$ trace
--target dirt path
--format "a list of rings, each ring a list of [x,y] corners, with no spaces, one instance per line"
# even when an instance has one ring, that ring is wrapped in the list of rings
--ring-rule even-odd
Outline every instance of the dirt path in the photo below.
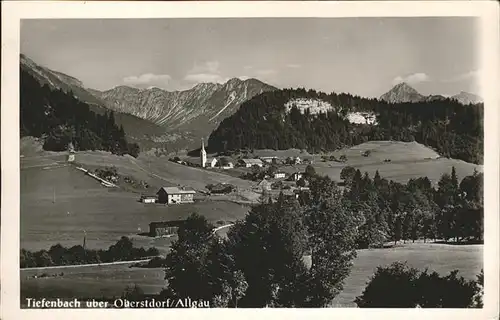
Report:
[[[106,266],[111,265],[127,264],[136,263],[147,262],[151,260],[151,259],[155,257],[148,257],[150,258],[140,260],[118,261],[114,262],[102,263],[87,264],[75,265],[51,266],[43,267],[23,268],[19,269],[22,271],[37,270],[39,270],[60,269],[67,268],[90,267]]]
[[[232,222],[231,224],[227,224],[216,228],[213,230],[213,233],[215,233],[220,230],[225,228],[230,227],[234,225]]]
[[[50,266],[42,267],[25,268],[21,268],[21,272],[24,271],[39,270],[62,269],[69,268],[90,267],[94,267],[125,264],[140,263],[147,262],[151,260],[151,259],[156,257],[149,257],[146,259],[136,260],[120,261],[104,263],[85,264],[75,265]],[[227,224],[213,229],[213,233],[215,233],[220,230],[226,228],[233,226],[235,224]]]

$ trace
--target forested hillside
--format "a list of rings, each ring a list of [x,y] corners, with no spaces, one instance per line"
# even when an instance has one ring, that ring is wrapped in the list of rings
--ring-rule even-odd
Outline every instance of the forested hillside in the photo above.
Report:
[[[328,151],[372,140],[416,141],[436,149],[441,155],[475,163],[482,163],[483,153],[483,104],[463,105],[456,101],[449,99],[408,103],[389,103],[375,99],[368,99],[348,94],[325,93],[302,89],[285,89],[260,94],[244,103],[236,113],[225,119],[211,135],[209,141],[210,151],[217,151],[243,149],[278,149],[299,148],[313,152]],[[312,115],[307,109],[302,113],[294,107],[287,111],[285,105],[289,101],[297,98],[316,99],[328,102],[333,106],[329,111]],[[360,124],[350,123],[346,115],[351,112],[371,112],[377,115],[377,124]]]
[[[88,104],[82,102],[69,93],[59,90],[52,90],[46,85],[41,86],[38,81],[22,68],[20,72],[20,129],[21,137],[25,136],[44,137],[44,150],[61,151],[65,150],[71,141],[76,150],[103,150],[118,154],[128,153],[136,157],[139,152],[139,145],[127,142],[123,127],[116,124],[113,112],[100,115],[90,111]]]

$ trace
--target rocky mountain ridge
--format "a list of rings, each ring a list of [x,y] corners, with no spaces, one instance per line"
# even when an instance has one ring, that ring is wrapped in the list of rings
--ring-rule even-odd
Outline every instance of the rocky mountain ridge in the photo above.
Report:
[[[403,82],[396,85],[390,90],[382,95],[381,95],[379,99],[390,103],[398,103],[413,102],[430,101],[441,100],[448,99],[442,95],[432,95],[426,96],[421,94],[411,86],[404,82]],[[447,98],[458,101],[460,103],[465,105],[470,104],[474,104],[483,102],[482,98],[476,95],[462,91],[460,93],[453,96]]]

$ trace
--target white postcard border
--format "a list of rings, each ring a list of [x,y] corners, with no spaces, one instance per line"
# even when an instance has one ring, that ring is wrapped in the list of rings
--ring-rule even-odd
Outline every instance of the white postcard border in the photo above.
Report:
[[[498,103],[500,42],[498,4],[492,1],[401,1],[317,2],[313,1],[239,2],[85,2],[78,1],[58,2],[11,1],[2,3],[2,127],[2,215],[1,238],[1,298],[0,303],[2,319],[34,319],[42,317],[52,319],[87,319],[91,317],[123,319],[125,311],[127,317],[147,317],[151,319],[163,319],[177,316],[188,319],[201,317],[206,318],[234,317],[250,319],[260,317],[296,319],[300,318],[329,319],[336,317],[354,319],[395,318],[415,319],[428,318],[477,319],[498,319],[499,291],[499,142],[500,133],[498,127],[499,114]],[[482,92],[485,102],[485,159],[484,163],[485,181],[485,232],[484,259],[485,289],[484,308],[479,310],[467,309],[350,309],[346,308],[318,309],[216,309],[165,310],[161,309],[93,310],[32,310],[20,309],[19,232],[19,71],[19,39],[20,19],[85,18],[149,18],[250,17],[378,17],[446,16],[476,16],[481,18],[482,32],[480,39],[482,71],[481,78]]]

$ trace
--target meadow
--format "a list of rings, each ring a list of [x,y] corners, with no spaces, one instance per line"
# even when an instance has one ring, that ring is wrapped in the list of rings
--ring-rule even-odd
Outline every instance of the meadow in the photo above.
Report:
[[[145,204],[138,202],[138,194],[101,186],[97,181],[85,175],[71,166],[53,168],[52,169],[32,168],[21,170],[21,213],[20,218],[21,248],[32,250],[48,249],[52,245],[60,243],[64,246],[82,244],[85,232],[87,248],[107,248],[122,236],[132,236],[135,246],[156,246],[163,251],[168,249],[171,239],[165,238],[154,239],[136,235],[142,232],[148,232],[150,222],[184,218],[194,212],[204,215],[210,221],[214,223],[219,221],[230,222],[244,217],[248,210],[248,206],[226,201],[199,201],[192,204],[173,205],[167,206],[159,204]]]
[[[443,173],[451,173],[453,165],[456,169],[457,175],[460,180],[473,173],[475,168],[481,173],[483,169],[482,166],[469,163],[459,160],[439,157],[437,153],[431,149],[415,142],[373,141],[361,144],[345,150],[336,151],[329,154],[338,158],[342,155],[347,156],[347,161],[343,163],[332,161],[323,161],[316,159],[314,166],[318,174],[323,175],[327,175],[334,180],[341,181],[340,176],[342,169],[346,166],[351,166],[361,171],[362,173],[367,172],[373,178],[377,169],[381,177],[401,183],[407,183],[410,178],[428,177],[435,186]],[[361,154],[369,150],[371,153],[366,157]],[[385,160],[390,160],[390,162],[385,162]]]
[[[462,179],[466,176],[472,174],[476,168],[480,173],[483,169],[481,165],[477,165],[459,160],[440,157],[438,153],[430,148],[415,142],[381,141],[372,141],[348,148],[320,154],[310,154],[297,149],[281,150],[254,150],[253,157],[276,156],[282,159],[293,157],[307,158],[313,160],[313,166],[318,174],[327,175],[335,181],[341,181],[340,174],[344,167],[349,166],[359,169],[362,173],[367,172],[373,178],[377,169],[381,177],[405,184],[411,178],[427,177],[436,185],[443,173],[450,173],[453,165],[456,169],[458,178]],[[280,165],[279,169],[288,174],[304,171],[306,165],[301,164],[297,165]],[[235,177],[252,170],[247,168],[236,168],[228,170],[211,169],[215,171]],[[335,156],[338,160],[344,154],[347,158],[347,162],[325,161],[321,157]],[[370,155],[366,157],[362,154],[370,150]],[[186,157],[190,161],[198,161],[193,157]]]
[[[167,157],[145,156],[141,156],[136,159],[129,156],[122,157],[102,152],[86,152],[77,154],[77,162],[85,166],[116,166],[119,172],[122,171],[125,175],[130,171],[130,175],[136,175],[142,171],[144,179],[149,179],[146,177],[153,177],[168,182],[173,185],[181,184],[189,186],[197,190],[203,190],[207,184],[212,183],[214,184],[222,182],[231,183],[241,188],[251,188],[251,183],[245,180],[230,177],[221,173],[194,167],[190,167],[169,161]],[[136,177],[141,179],[141,176]]]
[[[361,294],[368,281],[378,266],[384,266],[396,261],[407,261],[409,265],[422,270],[428,268],[444,275],[455,269],[459,269],[459,275],[463,276],[468,279],[474,279],[482,267],[482,245],[454,245],[416,242],[399,245],[393,248],[359,250],[358,255],[353,262],[351,272],[345,282],[343,291],[333,300],[332,307],[355,307],[354,301],[355,297]],[[22,297],[57,297],[68,298],[77,296],[82,298],[93,297],[116,297],[121,295],[127,286],[137,284],[148,294],[154,294],[160,292],[164,285],[163,272],[161,268],[152,269],[130,268],[126,265],[113,265],[111,266],[51,269],[46,271],[48,275],[64,273],[63,276],[36,279],[32,276],[42,274],[44,270],[21,270],[21,285]]]
[[[184,218],[194,211],[201,214],[214,224],[219,225],[233,222],[244,217],[250,208],[246,205],[230,201],[230,196],[196,196],[204,199],[191,204],[175,205],[143,204],[138,201],[140,191],[126,188],[106,188],[65,162],[65,153],[35,153],[26,148],[21,159],[21,209],[20,220],[21,248],[32,250],[48,249],[57,242],[67,247],[82,244],[85,234],[87,248],[107,248],[123,236],[131,237],[135,246],[156,247],[165,255],[175,238],[151,238],[137,234],[148,231],[150,222]],[[452,159],[440,158],[433,150],[416,143],[379,141],[365,143],[348,149],[327,153],[338,158],[342,155],[347,155],[348,162],[322,161],[321,155],[313,155],[315,171],[340,182],[340,171],[346,166],[352,166],[373,176],[377,169],[383,177],[404,183],[409,179],[426,176],[436,183],[442,174],[450,171],[454,165],[459,179],[471,174],[475,168],[481,172],[483,167]],[[460,274],[473,280],[482,267],[482,245],[459,246],[418,242],[387,249],[360,250],[342,292],[333,300],[333,305],[339,307],[354,306],[353,299],[361,293],[377,266],[389,264],[396,261],[408,261],[409,265],[422,269],[427,267],[444,275],[454,269],[460,270]],[[158,293],[163,286],[163,271],[159,269],[130,268],[126,265],[105,266],[47,270],[48,274],[65,273],[61,276],[36,279],[30,276],[42,274],[44,270],[21,270],[22,297],[111,297],[120,295],[128,284],[139,284],[146,293]],[[144,193],[154,193],[162,186],[184,185],[202,192],[207,184],[224,182],[236,185],[247,200],[255,200],[259,195],[250,189],[257,183],[238,178],[234,172],[232,177],[222,170],[205,170],[172,163],[165,157],[142,155],[137,159],[127,156],[121,157],[104,152],[77,152],[76,163],[90,169],[107,166],[115,166],[119,174],[146,181],[150,186]],[[286,172],[303,171],[306,165],[280,167]],[[299,150],[279,151],[282,156],[294,155],[303,156]],[[260,151],[262,156],[273,155],[271,150]],[[361,155],[368,149],[371,153],[367,158]],[[221,236],[227,232],[227,228],[220,231]]]

